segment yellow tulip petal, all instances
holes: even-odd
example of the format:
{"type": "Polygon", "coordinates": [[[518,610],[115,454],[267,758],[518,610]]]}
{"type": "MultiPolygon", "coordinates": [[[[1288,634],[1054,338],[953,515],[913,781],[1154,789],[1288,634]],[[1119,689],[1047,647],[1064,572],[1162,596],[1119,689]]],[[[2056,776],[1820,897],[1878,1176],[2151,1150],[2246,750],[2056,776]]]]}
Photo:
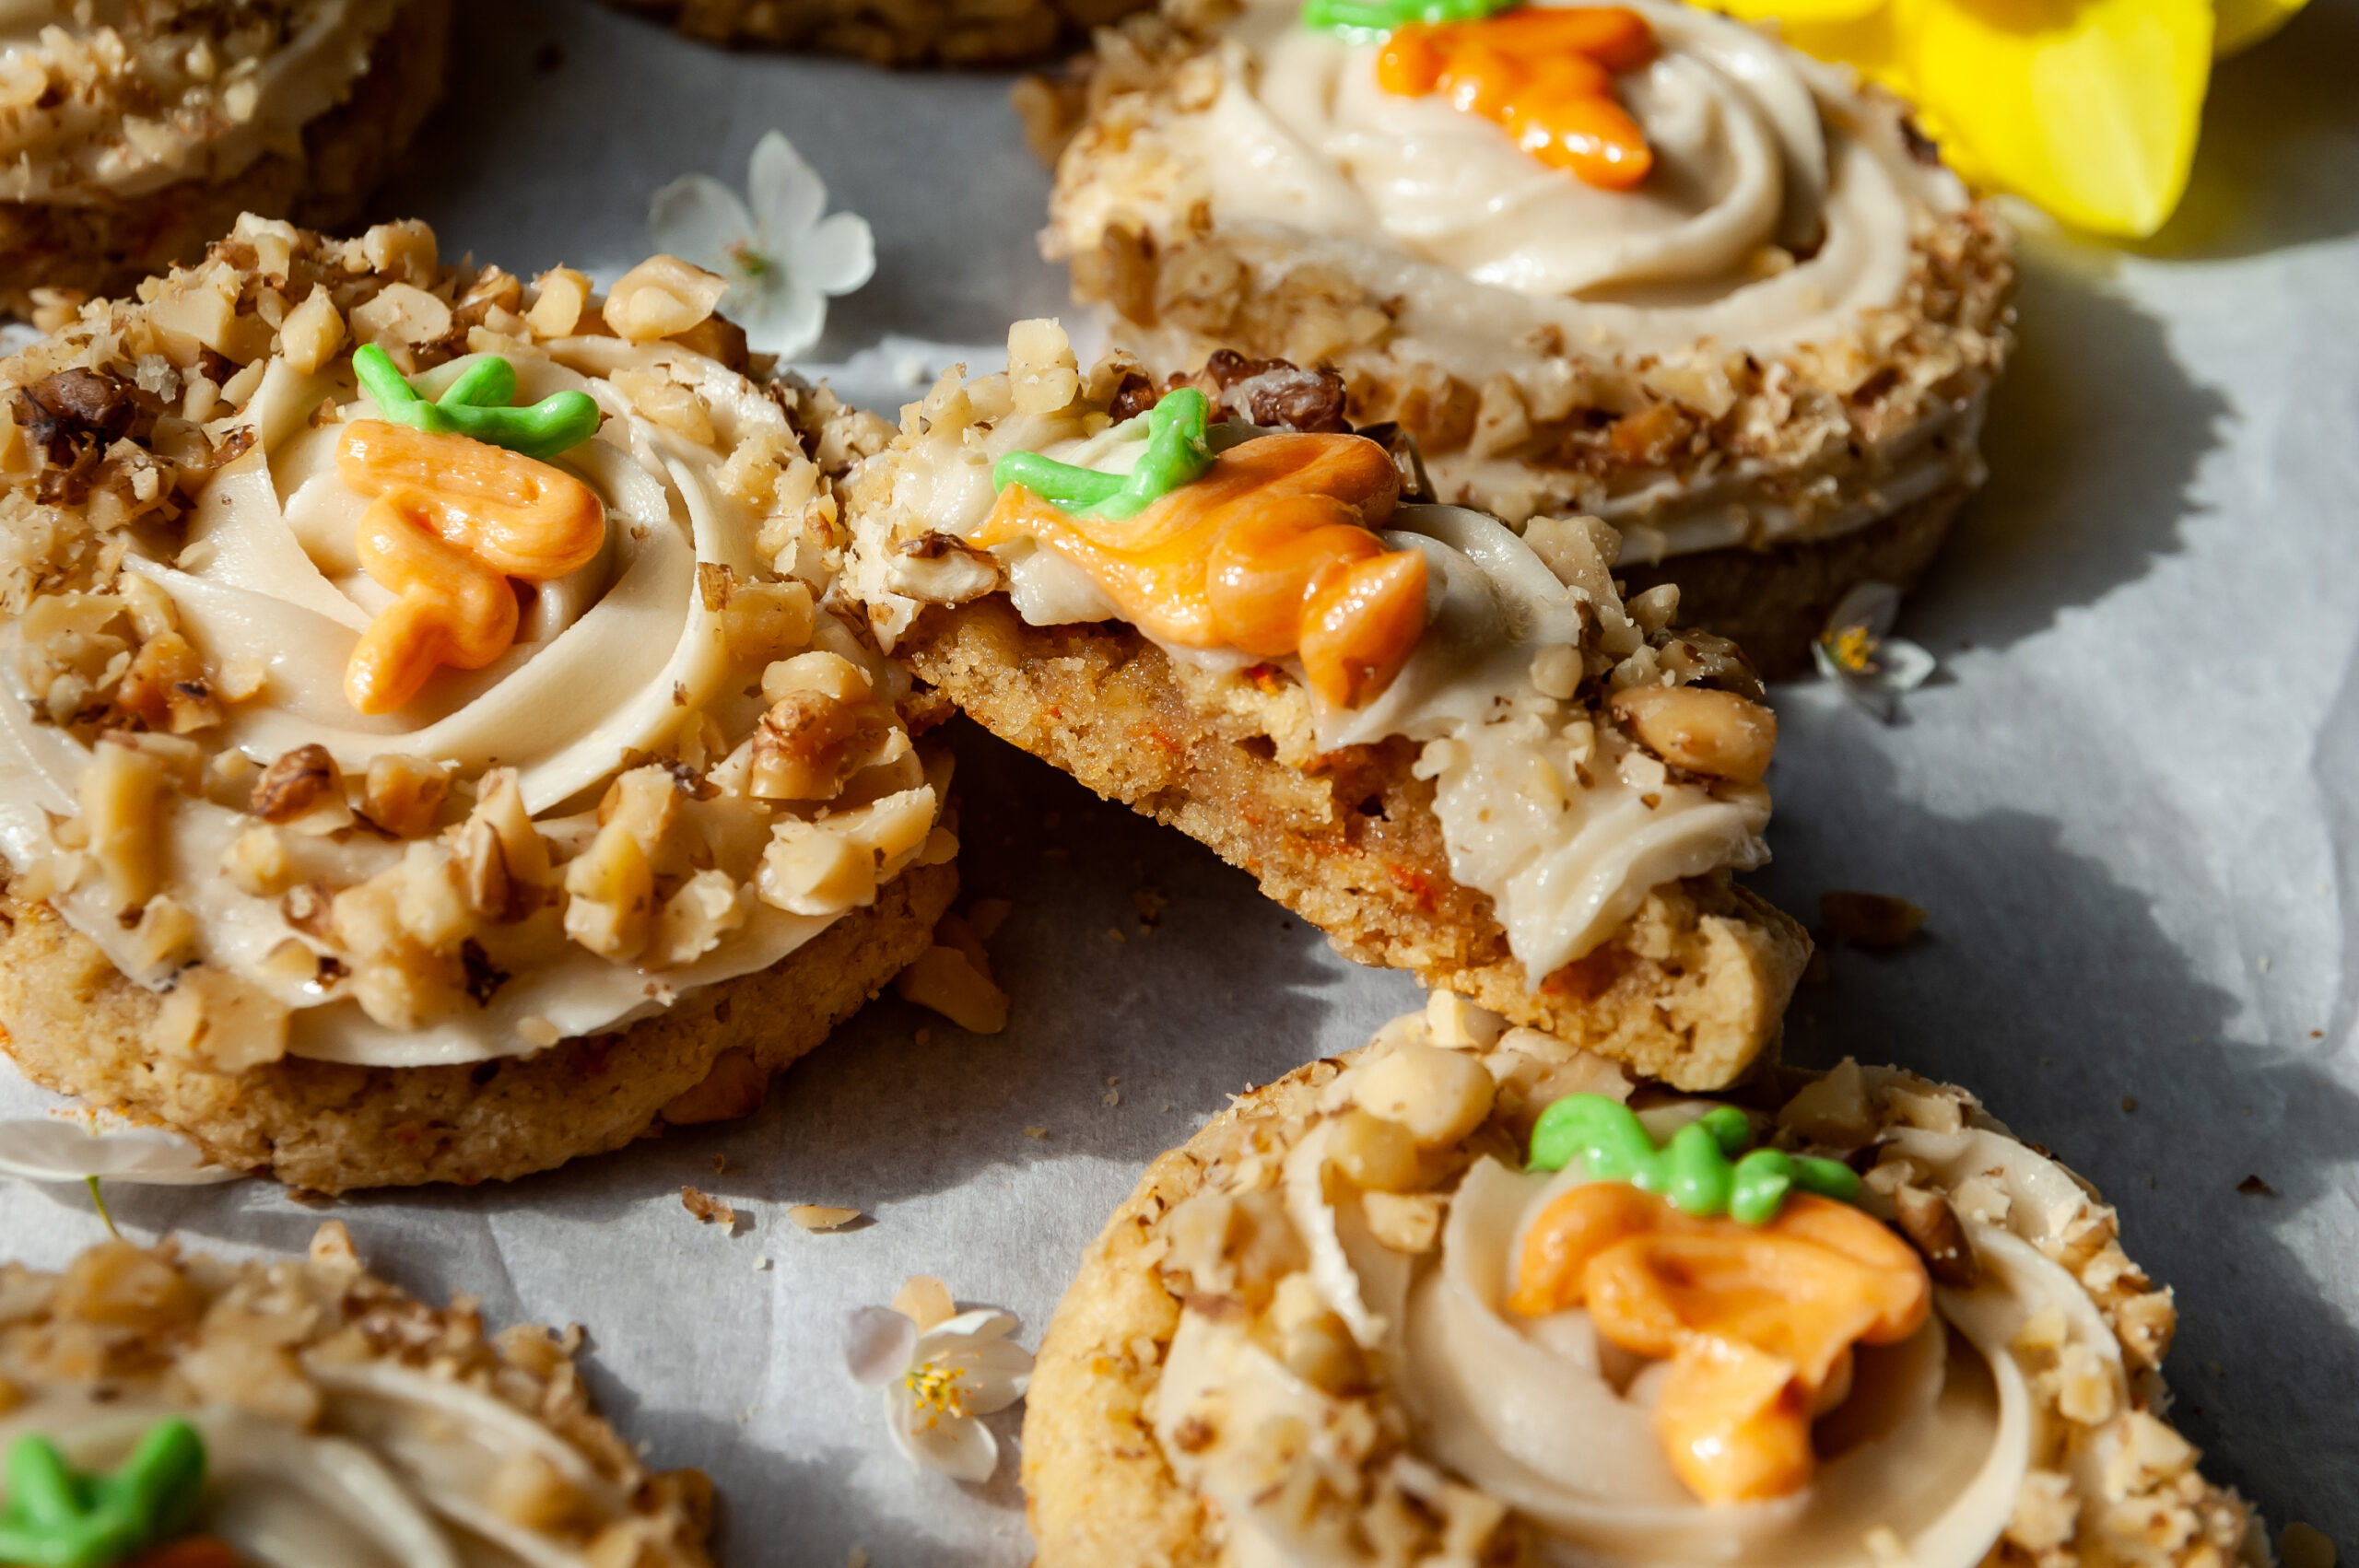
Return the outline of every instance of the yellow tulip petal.
{"type": "Polygon", "coordinates": [[[1710,6],[1751,23],[1775,19],[1790,28],[1813,24],[1854,22],[1882,9],[1889,0],[1711,0],[1710,6]]]}
{"type": "Polygon", "coordinates": [[[2216,27],[2213,46],[2215,57],[2224,58],[2259,43],[2281,29],[2303,6],[2306,0],[2215,0],[2216,27]]]}
{"type": "Polygon", "coordinates": [[[1993,183],[2025,197],[2069,224],[2106,234],[2143,238],[2156,232],[2178,203],[2191,164],[2212,58],[2212,14],[2210,0],[1916,0],[1906,6],[1903,64],[1930,118],[1954,138],[1966,162],[1993,183]]]}

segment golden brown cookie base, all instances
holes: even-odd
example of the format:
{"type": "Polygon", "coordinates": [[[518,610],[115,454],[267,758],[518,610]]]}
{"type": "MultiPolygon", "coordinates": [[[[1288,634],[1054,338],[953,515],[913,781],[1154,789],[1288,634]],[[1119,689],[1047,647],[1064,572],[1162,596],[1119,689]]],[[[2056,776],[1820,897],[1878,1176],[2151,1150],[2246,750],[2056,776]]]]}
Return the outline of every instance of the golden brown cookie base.
{"type": "Polygon", "coordinates": [[[855,0],[608,0],[617,7],[665,18],[683,35],[711,43],[783,48],[851,55],[882,65],[979,65],[1038,58],[1097,28],[1145,6],[1149,0],[895,0],[883,4],[855,0]]]}
{"type": "Polygon", "coordinates": [[[0,1045],[32,1081],[139,1119],[158,1121],[194,1139],[217,1162],[270,1174],[291,1186],[333,1193],[358,1188],[511,1179],[620,1146],[661,1128],[663,1107],[703,1081],[724,1050],[748,1050],[764,1077],[807,1052],[923,951],[957,889],[953,865],[912,868],[880,890],[875,906],[852,910],[773,968],[689,993],[670,1011],[616,1034],[569,1040],[532,1058],[405,1069],[367,1068],[290,1058],[230,1077],[158,1056],[145,1041],[159,999],[120,976],[101,952],[47,909],[0,894],[0,1045]]]}
{"type": "Polygon", "coordinates": [[[1802,928],[1721,874],[1661,886],[1607,944],[1531,989],[1486,897],[1451,880],[1429,782],[1410,777],[1416,747],[1402,739],[1333,753],[1310,773],[1275,761],[1267,740],[1243,720],[1202,712],[1189,703],[1161,649],[1123,626],[1026,626],[1002,596],[954,610],[931,609],[895,649],[917,673],[995,734],[1067,771],[1094,790],[1186,832],[1257,877],[1263,891],[1327,932],[1339,951],[1360,963],[1409,970],[1421,980],[1685,1088],[1716,1088],[1732,1082],[1776,1038],[1784,1008],[1810,951],[1802,928]]]}
{"type": "Polygon", "coordinates": [[[130,294],[143,278],[199,259],[246,211],[325,229],[354,219],[442,95],[448,56],[452,0],[414,0],[379,41],[347,100],[304,126],[302,158],[269,152],[225,182],[183,181],[133,197],[79,205],[0,202],[0,312],[29,315],[34,287],[71,289],[94,297],[130,294]]]}
{"type": "Polygon", "coordinates": [[[1625,559],[1614,568],[1632,594],[1668,581],[1680,585],[1680,620],[1707,627],[1737,642],[1766,679],[1782,679],[1809,673],[1812,647],[1842,597],[1860,582],[1881,581],[1904,590],[1912,588],[1939,550],[1974,486],[1954,483],[1862,529],[1827,538],[1755,549],[1739,546],[1668,558],[1655,566],[1625,559]]]}

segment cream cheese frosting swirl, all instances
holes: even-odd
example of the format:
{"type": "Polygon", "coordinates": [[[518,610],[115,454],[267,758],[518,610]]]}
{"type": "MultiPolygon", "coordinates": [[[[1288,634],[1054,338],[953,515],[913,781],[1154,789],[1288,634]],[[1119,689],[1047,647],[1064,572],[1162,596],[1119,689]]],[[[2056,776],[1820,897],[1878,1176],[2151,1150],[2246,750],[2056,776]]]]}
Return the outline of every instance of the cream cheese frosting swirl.
{"type": "Polygon", "coordinates": [[[379,38],[398,22],[405,0],[280,0],[227,7],[139,5],[128,0],[11,0],[0,8],[0,200],[72,204],[140,195],[178,181],[226,181],[268,152],[299,152],[301,128],[347,97],[379,38]]]}
{"type": "MultiPolygon", "coordinates": [[[[605,415],[599,435],[552,461],[589,486],[604,512],[605,544],[587,566],[533,591],[514,647],[485,669],[441,672],[405,708],[364,717],[342,690],[353,648],[393,596],[358,567],[353,539],[365,500],[338,479],[334,454],[346,428],[380,412],[355,386],[348,357],[310,370],[271,357],[234,424],[251,443],[206,481],[174,549],[136,541],[123,557],[121,591],[190,644],[213,683],[238,695],[197,734],[88,735],[61,725],[27,682],[48,626],[103,622],[126,601],[88,594],[41,601],[6,630],[18,685],[0,703],[0,853],[130,977],[174,997],[241,1021],[238,1033],[318,1059],[405,1067],[519,1055],[657,1012],[684,992],[775,965],[916,860],[946,858],[954,845],[933,829],[947,773],[921,760],[890,707],[903,678],[772,562],[798,560],[798,511],[817,478],[779,403],[714,360],[672,344],[581,334],[510,346],[523,403],[568,389],[588,393],[605,415]],[[123,769],[159,778],[145,897],[129,896],[94,815],[123,769]],[[396,831],[356,816],[346,790],[315,782],[322,773],[352,781],[406,778],[430,790],[425,819],[396,831]],[[833,753],[800,759],[771,709],[778,703],[845,730],[833,753]],[[257,818],[259,798],[282,773],[318,796],[257,818]],[[805,482],[793,497],[773,482],[783,453],[805,482]]],[[[476,361],[463,355],[416,379],[432,397],[476,361]]]]}
{"type": "Polygon", "coordinates": [[[1655,155],[1655,174],[1637,191],[1601,190],[1532,158],[1499,126],[1436,97],[1402,97],[1378,85],[1376,45],[1299,25],[1294,5],[1253,0],[1223,35],[1210,101],[1165,135],[1188,149],[1168,190],[1113,179],[1063,191],[1060,222],[1090,234],[1125,210],[1183,207],[1200,193],[1225,240],[1288,247],[1298,260],[1335,259],[1377,296],[1399,296],[1410,342],[1474,382],[1525,364],[1536,332],[1572,350],[1683,355],[1698,345],[1770,351],[1852,331],[1862,310],[1896,303],[1910,272],[1913,230],[1920,215],[1963,208],[1966,194],[1952,175],[1913,158],[1893,116],[1871,114],[1842,77],[1731,19],[1661,0],[1631,0],[1662,46],[1658,57],[1617,84],[1655,155]]]}
{"type": "Polygon", "coordinates": [[[180,1539],[221,1543],[247,1568],[581,1568],[623,1561],[656,1568],[696,1568],[708,1562],[675,1477],[651,1475],[588,1407],[567,1340],[535,1328],[511,1329],[490,1343],[469,1306],[437,1313],[362,1271],[340,1223],[315,1237],[308,1258],[266,1258],[241,1262],[103,1243],[52,1276],[0,1263],[0,1370],[16,1398],[0,1418],[0,1451],[29,1436],[45,1440],[73,1472],[112,1473],[161,1421],[185,1421],[202,1445],[204,1481],[180,1539]]]}
{"type": "MultiPolygon", "coordinates": [[[[1526,1127],[1543,1101],[1569,1091],[1626,1097],[1631,1086],[1602,1063],[1438,995],[1425,1018],[1397,1020],[1339,1073],[1293,1095],[1293,1112],[1171,1214],[1164,1270],[1189,1290],[1146,1414],[1180,1483],[1212,1503],[1228,1561],[1262,1566],[1372,1562],[1348,1520],[1356,1508],[1370,1537],[1382,1536],[1380,1494],[1402,1492],[1433,1511],[1469,1557],[1506,1509],[1543,1562],[1674,1568],[1731,1562],[1860,1568],[1902,1558],[1923,1568],[1976,1568],[2010,1541],[2071,1542],[2088,1561],[2141,1561],[2142,1489],[2185,1500],[2173,1528],[2232,1547],[2243,1520],[2186,1473],[2193,1453],[2147,1411],[2130,1325],[2149,1318],[2142,1275],[2093,1260],[2111,1220],[2073,1176],[1947,1092],[1902,1072],[1846,1066],[1781,1118],[1812,1126],[1842,1119],[1878,1145],[1862,1205],[1929,1246],[1929,1211],[1955,1226],[1927,1322],[1897,1343],[1856,1346],[1850,1369],[1814,1416],[1815,1473],[1802,1490],[1764,1502],[1705,1504],[1667,1464],[1654,1413],[1667,1369],[1611,1343],[1582,1306],[1526,1317],[1508,1305],[1525,1239],[1555,1199],[1591,1181],[1578,1156],[1561,1175],[1521,1172],[1490,1153],[1485,1119],[1526,1127]],[[1372,1158],[1368,1115],[1391,1118],[1438,1185],[1372,1158]],[[1373,1386],[1409,1420],[1406,1451],[1357,1403],[1373,1386]],[[1314,1494],[1271,1482],[1297,1469],[1321,1478],[1314,1494]]],[[[1709,1103],[1660,1099],[1639,1115],[1659,1140],[1697,1117],[1709,1103]]]]}

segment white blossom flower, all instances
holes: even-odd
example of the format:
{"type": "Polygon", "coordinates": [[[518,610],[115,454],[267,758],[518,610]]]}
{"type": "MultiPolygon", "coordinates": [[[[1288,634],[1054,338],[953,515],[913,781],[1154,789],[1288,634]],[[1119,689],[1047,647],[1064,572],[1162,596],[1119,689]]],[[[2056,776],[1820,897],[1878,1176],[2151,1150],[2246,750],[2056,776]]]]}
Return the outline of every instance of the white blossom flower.
{"type": "Polygon", "coordinates": [[[1935,656],[1919,644],[1888,635],[1899,611],[1901,592],[1892,584],[1872,581],[1859,584],[1837,604],[1812,651],[1821,675],[1837,681],[1848,696],[1887,724],[1899,717],[1901,696],[1922,685],[1938,666],[1935,656]]]}
{"type": "Polygon", "coordinates": [[[15,1118],[0,1120],[0,1175],[40,1183],[76,1183],[95,1178],[147,1185],[204,1185],[239,1179],[246,1174],[235,1168],[210,1164],[196,1144],[168,1130],[135,1126],[113,1117],[88,1114],[75,1118],[15,1118]]]}
{"type": "Polygon", "coordinates": [[[845,1350],[848,1369],[858,1383],[882,1386],[889,1433],[903,1457],[967,1482],[985,1481],[998,1466],[998,1444],[992,1433],[975,1418],[1003,1410],[1023,1396],[1029,1380],[1034,1357],[1006,1338],[1017,1325],[1013,1316],[990,1308],[957,1312],[946,1288],[937,1280],[920,1275],[908,1281],[891,1307],[863,1307],[853,1312],[847,1322],[845,1350]]]}
{"type": "Polygon", "coordinates": [[[747,204],[717,180],[699,174],[687,175],[661,189],[651,202],[649,223],[656,249],[698,264],[731,280],[722,310],[745,330],[751,349],[791,358],[806,352],[821,336],[828,298],[849,294],[865,284],[874,272],[874,237],[867,220],[849,211],[823,216],[828,195],[824,181],[783,135],[774,131],[763,136],[750,158],[747,204]]]}

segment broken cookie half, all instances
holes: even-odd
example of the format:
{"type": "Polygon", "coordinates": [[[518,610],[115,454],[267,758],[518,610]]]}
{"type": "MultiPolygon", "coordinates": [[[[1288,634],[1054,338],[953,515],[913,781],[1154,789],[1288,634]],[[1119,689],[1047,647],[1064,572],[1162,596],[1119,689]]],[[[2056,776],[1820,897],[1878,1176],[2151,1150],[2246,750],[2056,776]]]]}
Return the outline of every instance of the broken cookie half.
{"type": "Polygon", "coordinates": [[[1728,1084],[1771,1042],[1809,948],[1802,928],[1731,880],[1766,860],[1766,771],[1777,732],[1753,670],[1725,638],[1674,628],[1675,587],[1624,600],[1612,575],[1617,536],[1590,518],[1534,519],[1520,536],[1487,513],[1428,502],[1413,445],[1390,430],[1350,431],[1334,380],[1282,364],[1222,363],[1195,382],[1157,386],[1120,359],[1084,374],[1056,323],[1030,321],[1011,331],[1009,372],[963,381],[956,371],[905,414],[901,435],[851,482],[849,581],[881,643],[989,730],[1218,850],[1361,962],[1395,967],[1684,1088],[1728,1084]]]}

